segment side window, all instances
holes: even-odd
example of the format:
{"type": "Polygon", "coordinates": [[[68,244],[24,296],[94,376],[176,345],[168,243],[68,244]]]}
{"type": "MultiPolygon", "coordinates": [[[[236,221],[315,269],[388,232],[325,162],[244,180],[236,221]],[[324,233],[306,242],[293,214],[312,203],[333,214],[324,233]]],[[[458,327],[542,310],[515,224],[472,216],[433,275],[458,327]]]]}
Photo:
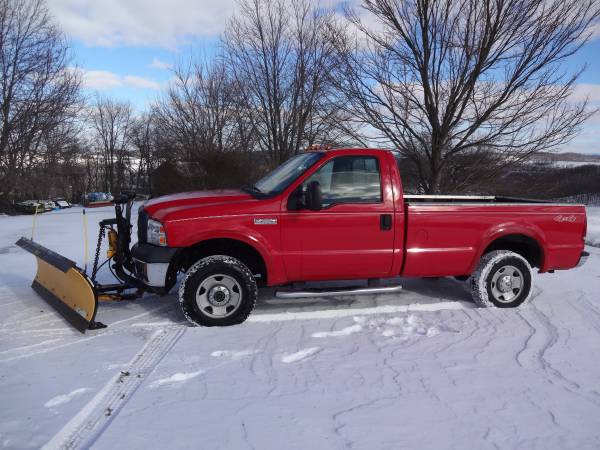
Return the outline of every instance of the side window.
{"type": "Polygon", "coordinates": [[[349,203],[380,203],[382,199],[379,163],[377,158],[370,156],[340,156],[330,161],[313,174],[303,185],[303,190],[311,181],[319,181],[323,196],[323,206],[326,207],[334,204],[349,203]]]}

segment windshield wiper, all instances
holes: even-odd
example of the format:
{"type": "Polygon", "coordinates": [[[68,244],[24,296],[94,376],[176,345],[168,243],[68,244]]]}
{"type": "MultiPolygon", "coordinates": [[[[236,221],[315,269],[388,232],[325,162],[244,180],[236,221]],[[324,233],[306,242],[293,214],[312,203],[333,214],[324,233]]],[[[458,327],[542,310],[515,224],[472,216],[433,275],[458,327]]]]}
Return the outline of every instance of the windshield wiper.
{"type": "Polygon", "coordinates": [[[257,197],[263,197],[267,196],[267,194],[262,192],[261,190],[254,185],[242,185],[241,190],[257,197]]]}
{"type": "Polygon", "coordinates": [[[254,185],[246,185],[248,184],[241,186],[241,190],[248,192],[254,192],[261,193],[260,189],[258,188],[254,185]]]}

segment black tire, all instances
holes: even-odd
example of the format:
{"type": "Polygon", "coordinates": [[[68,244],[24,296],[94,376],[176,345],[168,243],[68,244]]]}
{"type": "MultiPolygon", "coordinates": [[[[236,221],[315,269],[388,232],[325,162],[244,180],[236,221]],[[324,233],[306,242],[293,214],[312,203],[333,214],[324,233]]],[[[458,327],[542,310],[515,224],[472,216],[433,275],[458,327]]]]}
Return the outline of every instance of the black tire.
{"type": "Polygon", "coordinates": [[[474,302],[482,307],[514,308],[527,302],[531,299],[532,283],[532,269],[527,260],[519,254],[505,250],[498,250],[486,254],[482,257],[477,269],[471,278],[471,292],[474,302]]]}
{"type": "MultiPolygon", "coordinates": [[[[252,311],[255,305],[257,296],[257,284],[250,270],[240,261],[232,257],[223,255],[214,255],[200,260],[189,268],[179,288],[179,304],[183,313],[191,324],[203,326],[226,326],[239,324],[245,321],[252,311]],[[203,305],[199,299],[200,295],[206,293],[205,304],[209,296],[203,286],[210,280],[219,280],[219,278],[232,279],[236,281],[231,292],[232,296],[239,293],[239,300],[233,309],[224,316],[220,317],[215,317],[212,305],[203,305]]],[[[215,289],[224,289],[228,291],[224,286],[213,285],[209,292],[215,289]]],[[[222,303],[221,310],[232,307],[226,303],[222,303]]]]}

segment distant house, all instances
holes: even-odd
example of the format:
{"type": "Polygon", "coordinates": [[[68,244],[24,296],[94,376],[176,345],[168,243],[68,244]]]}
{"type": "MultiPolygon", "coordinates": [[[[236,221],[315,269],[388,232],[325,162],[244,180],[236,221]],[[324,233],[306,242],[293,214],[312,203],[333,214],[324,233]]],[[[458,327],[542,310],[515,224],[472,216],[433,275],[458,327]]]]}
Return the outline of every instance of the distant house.
{"type": "Polygon", "coordinates": [[[263,155],[255,152],[251,153],[227,152],[223,153],[209,153],[200,157],[199,161],[189,162],[165,161],[149,174],[150,190],[153,197],[175,193],[196,190],[237,188],[245,184],[252,183],[268,170],[263,155]]]}
{"type": "Polygon", "coordinates": [[[153,197],[192,190],[201,188],[197,185],[201,184],[201,175],[204,171],[199,163],[179,162],[165,161],[160,166],[150,173],[149,177],[151,194],[153,197]]]}

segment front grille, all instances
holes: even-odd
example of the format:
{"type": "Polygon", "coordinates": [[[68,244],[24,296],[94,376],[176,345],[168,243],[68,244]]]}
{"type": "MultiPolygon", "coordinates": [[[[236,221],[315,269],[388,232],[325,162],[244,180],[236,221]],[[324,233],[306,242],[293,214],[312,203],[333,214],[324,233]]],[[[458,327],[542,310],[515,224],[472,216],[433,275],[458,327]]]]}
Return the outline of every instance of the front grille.
{"type": "Polygon", "coordinates": [[[138,243],[147,243],[147,230],[148,214],[144,208],[139,208],[137,227],[138,225],[138,243]]]}

